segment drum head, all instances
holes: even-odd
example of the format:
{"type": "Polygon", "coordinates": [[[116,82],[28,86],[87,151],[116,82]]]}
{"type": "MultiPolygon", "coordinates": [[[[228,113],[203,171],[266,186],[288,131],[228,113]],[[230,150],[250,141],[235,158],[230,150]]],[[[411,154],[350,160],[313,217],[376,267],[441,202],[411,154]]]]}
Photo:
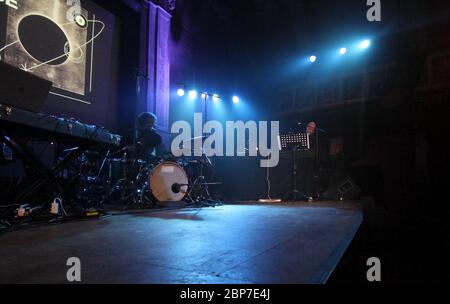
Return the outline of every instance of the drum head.
{"type": "Polygon", "coordinates": [[[178,164],[170,162],[163,162],[154,168],[149,178],[150,189],[153,195],[158,201],[162,202],[173,201],[177,202],[182,200],[185,196],[187,192],[188,188],[187,186],[182,186],[179,192],[174,191],[173,186],[175,184],[188,184],[188,178],[185,171],[181,168],[178,164]]]}

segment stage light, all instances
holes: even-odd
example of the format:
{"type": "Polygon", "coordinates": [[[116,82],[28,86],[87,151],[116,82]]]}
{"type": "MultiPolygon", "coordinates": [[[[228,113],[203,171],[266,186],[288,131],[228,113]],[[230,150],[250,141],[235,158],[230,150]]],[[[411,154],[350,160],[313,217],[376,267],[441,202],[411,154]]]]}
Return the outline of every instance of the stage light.
{"type": "Polygon", "coordinates": [[[313,55],[309,57],[309,61],[312,63],[316,62],[317,58],[317,57],[313,55]]]}
{"type": "Polygon", "coordinates": [[[212,98],[215,103],[219,102],[220,98],[219,95],[215,94],[214,94],[212,98]]]}
{"type": "Polygon", "coordinates": [[[198,95],[197,91],[193,90],[189,91],[189,97],[190,99],[194,99],[197,98],[197,94],[198,95]]]}
{"type": "Polygon", "coordinates": [[[238,104],[240,101],[239,97],[238,96],[234,96],[233,95],[232,100],[234,104],[238,104]]]}
{"type": "Polygon", "coordinates": [[[178,96],[183,97],[185,94],[185,90],[181,88],[177,90],[177,92],[178,96]]]}
{"type": "Polygon", "coordinates": [[[340,47],[339,54],[341,55],[345,55],[347,51],[348,50],[344,47],[342,47],[341,49],[340,47]]]}
{"type": "Polygon", "coordinates": [[[363,41],[362,41],[359,46],[359,47],[363,49],[367,49],[370,46],[371,42],[371,41],[367,39],[363,41]]]}

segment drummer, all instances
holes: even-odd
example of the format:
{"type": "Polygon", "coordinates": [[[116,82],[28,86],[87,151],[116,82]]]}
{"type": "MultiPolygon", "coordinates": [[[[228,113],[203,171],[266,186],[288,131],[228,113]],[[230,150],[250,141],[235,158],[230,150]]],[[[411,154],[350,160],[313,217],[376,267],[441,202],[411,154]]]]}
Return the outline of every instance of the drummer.
{"type": "Polygon", "coordinates": [[[137,157],[144,160],[148,160],[156,155],[156,148],[160,146],[162,142],[162,137],[158,134],[156,129],[157,119],[156,115],[148,112],[144,112],[139,115],[136,120],[136,127],[134,140],[134,144],[137,150],[137,157]]]}

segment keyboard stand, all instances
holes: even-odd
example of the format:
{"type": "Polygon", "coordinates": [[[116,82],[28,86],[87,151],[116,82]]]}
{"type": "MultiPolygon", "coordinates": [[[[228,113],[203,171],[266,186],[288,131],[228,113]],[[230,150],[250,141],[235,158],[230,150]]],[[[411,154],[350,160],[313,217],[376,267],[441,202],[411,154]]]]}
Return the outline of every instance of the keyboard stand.
{"type": "Polygon", "coordinates": [[[59,195],[63,194],[64,188],[58,180],[57,175],[65,169],[85,151],[85,149],[79,147],[69,152],[62,161],[60,161],[54,168],[47,168],[44,164],[20,138],[8,136],[4,134],[0,134],[0,141],[6,144],[23,162],[25,166],[27,174],[35,181],[15,196],[11,201],[12,204],[18,204],[27,203],[26,199],[31,199],[36,194],[45,188],[59,195]]]}

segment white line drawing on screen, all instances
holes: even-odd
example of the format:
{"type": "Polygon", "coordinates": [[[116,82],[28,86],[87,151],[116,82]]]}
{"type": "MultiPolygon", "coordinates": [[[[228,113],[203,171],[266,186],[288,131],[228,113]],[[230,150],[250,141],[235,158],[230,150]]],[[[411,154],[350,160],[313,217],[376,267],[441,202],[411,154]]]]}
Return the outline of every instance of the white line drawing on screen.
{"type": "Polygon", "coordinates": [[[23,3],[18,11],[9,10],[7,15],[6,42],[0,46],[0,60],[53,82],[53,89],[54,95],[60,96],[72,101],[78,101],[85,104],[91,104],[86,99],[88,94],[95,90],[95,85],[93,81],[95,64],[89,61],[94,59],[94,46],[98,47],[97,39],[101,38],[106,33],[106,22],[98,19],[96,15],[83,8],[80,0],[42,0],[38,2],[31,1],[23,3]]]}
{"type": "Polygon", "coordinates": [[[18,4],[16,0],[0,0],[0,4],[1,3],[5,2],[4,3],[6,6],[16,10],[18,9],[18,4]]]}
{"type": "MultiPolygon", "coordinates": [[[[93,37],[85,43],[80,45],[76,45],[75,49],[83,54],[80,56],[83,57],[84,53],[81,48],[88,45],[91,43],[93,44],[94,40],[98,38],[106,27],[103,21],[93,19],[86,22],[93,24],[93,29],[95,29],[95,23],[101,24],[101,28],[99,32],[95,34],[93,30],[93,37]]],[[[71,48],[65,48],[64,53],[57,57],[51,59],[29,68],[27,67],[26,63],[21,67],[26,71],[30,71],[37,68],[63,58],[65,57],[69,58],[72,53],[71,48]]],[[[1,48],[0,51],[1,52],[5,51],[8,48],[20,42],[20,40],[16,41],[8,44],[1,48]]],[[[46,16],[38,14],[32,14],[24,17],[22,20],[27,17],[35,15],[37,16],[39,15],[49,19],[53,21],[52,19],[46,16]]],[[[60,25],[61,29],[63,26],[76,24],[76,21],[71,22],[60,25]]],[[[29,56],[33,57],[30,53],[29,56]]],[[[70,47],[70,42],[68,42],[68,43],[70,47]]]]}
{"type": "MultiPolygon", "coordinates": [[[[71,48],[69,40],[67,41],[64,47],[64,53],[60,55],[45,62],[42,62],[36,65],[29,67],[26,62],[21,64],[20,67],[23,70],[27,72],[32,72],[36,69],[40,67],[63,58],[65,57],[75,63],[81,63],[85,55],[82,48],[87,45],[91,44],[91,58],[90,79],[90,83],[89,92],[92,92],[93,58],[93,51],[94,41],[101,35],[105,28],[105,24],[99,20],[95,20],[95,14],[92,20],[86,20],[88,24],[91,23],[92,25],[92,38],[85,43],[80,45],[73,43],[71,48]],[[98,33],[95,33],[95,23],[102,25],[98,33]],[[78,56],[72,55],[77,53],[75,52],[79,52],[78,56]]],[[[83,100],[52,92],[49,92],[54,95],[67,98],[73,100],[81,102],[85,104],[90,104],[92,103],[83,100]]],[[[4,51],[9,47],[21,42],[18,40],[14,42],[7,45],[0,49],[0,53],[4,51]]],[[[64,26],[76,24],[77,22],[73,21],[58,26],[62,29],[64,26]]],[[[25,47],[23,47],[30,57],[34,57],[28,53],[25,47]]],[[[41,15],[44,17],[49,19],[53,21],[51,18],[41,15]]],[[[32,15],[38,15],[37,13],[32,15]]],[[[1,53],[0,58],[1,60],[1,53]]]]}
{"type": "Polygon", "coordinates": [[[2,52],[8,48],[9,47],[14,45],[19,42],[21,41],[18,40],[16,41],[11,43],[7,45],[0,49],[0,60],[2,59],[1,55],[1,51],[2,52]]]}
{"type": "MultiPolygon", "coordinates": [[[[65,48],[64,53],[61,55],[36,65],[29,68],[23,63],[22,69],[29,72],[35,69],[53,62],[66,57],[69,59],[72,53],[73,53],[72,48],[68,47],[70,48],[65,48]]],[[[82,47],[86,46],[93,42],[97,38],[101,35],[106,26],[102,21],[91,19],[93,20],[87,20],[88,23],[97,23],[101,24],[101,30],[96,34],[89,40],[85,43],[76,46],[74,49],[82,53],[82,56],[84,56],[84,52],[82,51],[82,47]]],[[[72,21],[58,26],[62,29],[64,26],[71,25],[76,25],[76,21],[72,21]]],[[[22,20],[27,17],[35,15],[37,16],[39,15],[54,21],[50,18],[46,16],[38,14],[32,14],[24,17],[22,20]]],[[[1,49],[0,51],[4,51],[4,50],[20,41],[15,42],[10,44],[1,49]]],[[[34,57],[32,55],[28,53],[30,57],[34,57]]],[[[25,51],[27,52],[26,48],[24,47],[25,51]]],[[[19,21],[19,25],[20,23],[22,21],[19,21]]],[[[70,40],[69,43],[70,46],[70,40]]]]}
{"type": "Polygon", "coordinates": [[[51,91],[48,93],[54,95],[61,97],[69,99],[80,102],[86,104],[90,105],[93,103],[89,102],[79,99],[75,98],[61,94],[51,91]]]}
{"type": "Polygon", "coordinates": [[[90,83],[89,92],[92,92],[93,71],[94,50],[94,46],[95,38],[94,40],[95,32],[95,24],[96,16],[94,13],[93,17],[92,30],[92,35],[93,39],[91,45],[91,53],[90,72],[90,83]]]}

